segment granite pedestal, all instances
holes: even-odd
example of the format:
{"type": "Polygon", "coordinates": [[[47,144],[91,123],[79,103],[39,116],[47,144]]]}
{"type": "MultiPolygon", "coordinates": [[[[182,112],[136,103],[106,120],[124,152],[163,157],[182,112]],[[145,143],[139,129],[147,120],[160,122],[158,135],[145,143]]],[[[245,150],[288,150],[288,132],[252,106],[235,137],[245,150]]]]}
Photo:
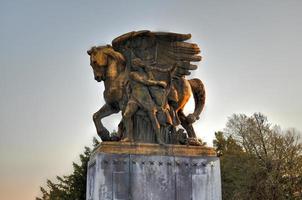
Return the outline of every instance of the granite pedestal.
{"type": "Polygon", "coordinates": [[[87,191],[86,200],[192,200],[221,200],[221,191],[220,162],[212,148],[180,145],[168,145],[162,146],[155,144],[145,144],[113,142],[103,142],[93,153],[88,164],[87,185],[87,191]]]}

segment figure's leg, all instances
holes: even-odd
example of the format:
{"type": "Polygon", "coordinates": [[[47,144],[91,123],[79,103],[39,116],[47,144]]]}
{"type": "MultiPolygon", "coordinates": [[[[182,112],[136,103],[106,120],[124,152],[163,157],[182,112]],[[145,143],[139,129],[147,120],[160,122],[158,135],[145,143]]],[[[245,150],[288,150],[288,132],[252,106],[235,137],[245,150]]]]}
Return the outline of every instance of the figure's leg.
{"type": "Polygon", "coordinates": [[[106,117],[114,113],[116,113],[120,111],[117,109],[112,108],[110,105],[106,104],[100,108],[100,110],[95,113],[94,113],[93,117],[93,121],[94,121],[96,127],[97,133],[102,140],[103,141],[110,141],[110,134],[108,130],[104,127],[101,121],[104,117],[106,117]]]}
{"type": "Polygon", "coordinates": [[[133,122],[132,117],[136,111],[137,111],[139,107],[138,106],[135,102],[130,101],[127,105],[124,113],[123,116],[124,123],[126,131],[126,137],[121,141],[128,142],[128,141],[132,142],[134,138],[133,137],[133,122]]]}
{"type": "Polygon", "coordinates": [[[123,137],[125,130],[124,124],[122,118],[120,122],[119,121],[118,130],[118,135],[120,139],[123,138],[123,137]]]}
{"type": "Polygon", "coordinates": [[[161,137],[160,132],[160,125],[156,116],[156,110],[152,110],[148,112],[149,117],[151,121],[151,123],[153,127],[156,137],[157,141],[160,145],[163,145],[164,143],[161,137]]]}
{"type": "Polygon", "coordinates": [[[178,126],[180,124],[180,120],[178,114],[176,113],[176,109],[177,110],[179,106],[178,106],[177,102],[173,101],[169,101],[170,109],[170,115],[171,115],[173,120],[173,124],[174,126],[178,126]]]}

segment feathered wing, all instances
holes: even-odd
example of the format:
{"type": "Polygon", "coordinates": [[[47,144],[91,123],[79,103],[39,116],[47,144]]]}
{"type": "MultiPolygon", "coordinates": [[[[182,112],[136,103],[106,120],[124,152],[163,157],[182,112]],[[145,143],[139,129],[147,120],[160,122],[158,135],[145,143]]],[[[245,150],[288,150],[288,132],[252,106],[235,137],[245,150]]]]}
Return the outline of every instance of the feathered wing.
{"type": "Polygon", "coordinates": [[[155,33],[158,39],[157,54],[159,63],[168,63],[171,65],[176,65],[176,69],[173,74],[176,77],[181,77],[186,75],[190,75],[190,70],[197,70],[197,65],[193,65],[189,62],[196,62],[201,60],[201,56],[199,56],[200,50],[197,44],[189,43],[185,41],[191,38],[190,34],[163,33],[162,33],[155,33]]]}
{"type": "Polygon", "coordinates": [[[201,56],[199,56],[200,50],[197,44],[190,43],[185,41],[191,38],[191,34],[184,34],[164,32],[153,32],[146,30],[142,30],[144,31],[130,32],[125,34],[118,37],[112,41],[112,45],[114,49],[122,53],[127,59],[129,64],[134,57],[138,57],[143,61],[151,65],[155,63],[154,67],[160,70],[171,70],[176,68],[173,72],[173,76],[175,78],[184,76],[189,75],[191,70],[196,70],[197,66],[190,63],[191,62],[197,62],[201,60],[201,56]]]}

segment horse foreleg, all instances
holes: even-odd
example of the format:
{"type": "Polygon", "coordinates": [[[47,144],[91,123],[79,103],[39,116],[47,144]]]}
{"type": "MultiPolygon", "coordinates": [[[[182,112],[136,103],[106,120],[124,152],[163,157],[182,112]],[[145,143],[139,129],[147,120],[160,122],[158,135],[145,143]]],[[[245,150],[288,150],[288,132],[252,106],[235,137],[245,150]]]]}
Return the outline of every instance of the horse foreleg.
{"type": "Polygon", "coordinates": [[[112,108],[110,105],[106,104],[100,108],[100,110],[95,113],[94,113],[93,117],[93,121],[94,121],[96,127],[97,133],[102,140],[103,141],[110,141],[110,134],[108,130],[104,127],[101,121],[103,118],[108,116],[114,113],[120,112],[119,111],[119,110],[112,108]]]}
{"type": "Polygon", "coordinates": [[[195,133],[192,123],[190,122],[191,120],[187,118],[183,112],[183,110],[179,110],[178,113],[179,118],[181,122],[181,124],[186,131],[187,131],[188,137],[188,144],[191,145],[200,146],[202,145],[198,140],[195,133]]]}
{"type": "Polygon", "coordinates": [[[181,124],[186,131],[187,131],[188,137],[192,138],[196,138],[196,135],[194,129],[191,122],[190,124],[189,121],[185,115],[182,110],[179,110],[178,112],[178,116],[181,122],[181,124]]]}

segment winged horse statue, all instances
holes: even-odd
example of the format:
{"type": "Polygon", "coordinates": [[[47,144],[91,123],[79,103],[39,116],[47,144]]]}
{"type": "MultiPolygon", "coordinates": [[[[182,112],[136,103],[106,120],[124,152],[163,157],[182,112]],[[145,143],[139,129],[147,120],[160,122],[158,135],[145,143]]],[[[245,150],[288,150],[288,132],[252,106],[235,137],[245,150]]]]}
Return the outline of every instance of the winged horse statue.
{"type": "Polygon", "coordinates": [[[147,142],[163,144],[168,143],[182,143],[178,136],[185,131],[178,131],[180,125],[185,129],[187,138],[186,144],[193,145],[201,145],[201,143],[197,138],[192,124],[198,119],[205,105],[205,90],[202,81],[196,78],[188,80],[186,76],[190,75],[192,70],[196,70],[199,67],[190,63],[201,61],[200,50],[197,44],[190,43],[185,41],[191,38],[191,34],[184,34],[165,32],[152,32],[147,30],[130,32],[118,37],[113,40],[111,45],[93,47],[87,52],[90,57],[90,64],[93,70],[95,80],[99,82],[103,81],[105,86],[104,95],[105,104],[93,115],[93,120],[95,124],[97,132],[103,141],[109,141],[120,140],[126,142],[147,142]],[[102,123],[102,119],[120,111],[122,116],[117,135],[112,136],[102,123]],[[193,93],[195,104],[195,108],[192,114],[185,115],[183,110],[193,93]]]}

